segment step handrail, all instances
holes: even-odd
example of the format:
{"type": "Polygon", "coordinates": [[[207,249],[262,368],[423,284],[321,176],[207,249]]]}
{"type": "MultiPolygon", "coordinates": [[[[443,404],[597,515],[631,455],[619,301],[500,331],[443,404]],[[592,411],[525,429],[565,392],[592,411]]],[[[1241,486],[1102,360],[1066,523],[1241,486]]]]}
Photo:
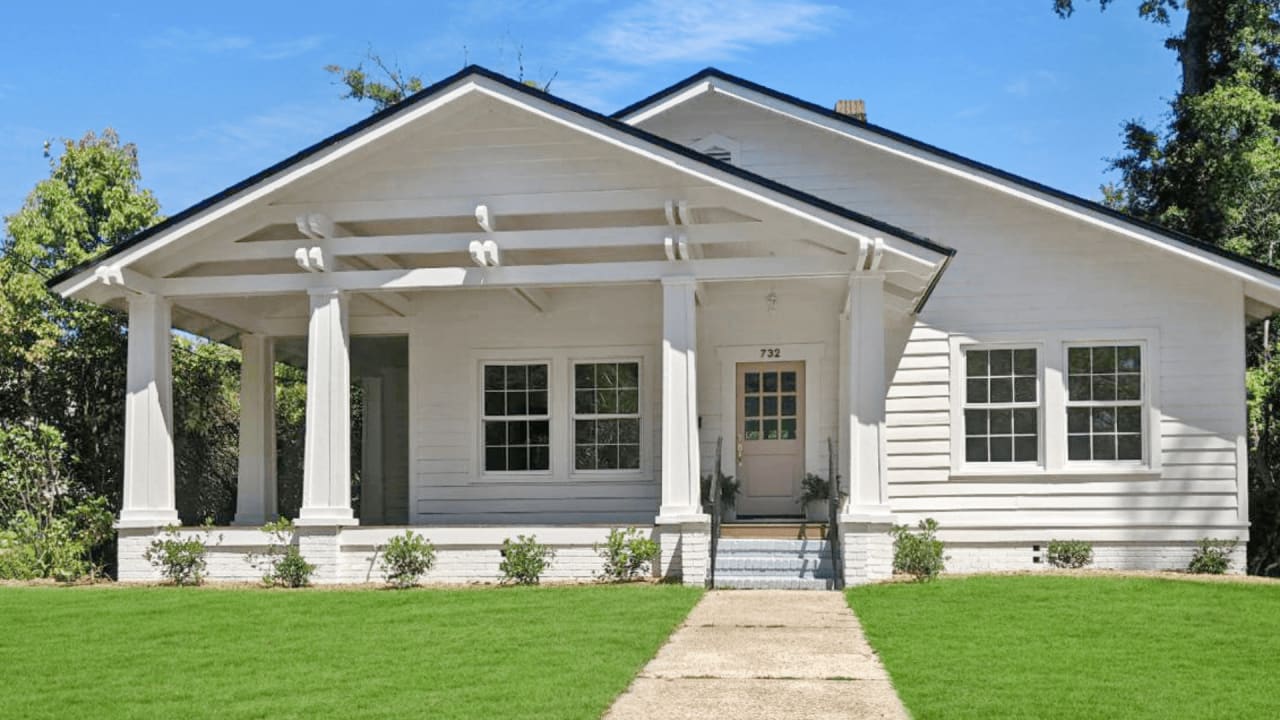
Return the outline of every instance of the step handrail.
{"type": "Polygon", "coordinates": [[[839,531],[839,511],[843,495],[841,488],[835,445],[832,439],[828,436],[827,440],[829,459],[828,476],[829,480],[828,497],[828,538],[832,564],[832,573],[834,589],[841,590],[845,588],[844,566],[842,561],[841,542],[839,531]]]}
{"type": "Polygon", "coordinates": [[[720,489],[723,436],[719,436],[716,445],[714,469],[709,482],[709,501],[711,514],[707,584],[708,589],[715,589],[715,580],[716,562],[721,525],[721,506],[720,489]]]}

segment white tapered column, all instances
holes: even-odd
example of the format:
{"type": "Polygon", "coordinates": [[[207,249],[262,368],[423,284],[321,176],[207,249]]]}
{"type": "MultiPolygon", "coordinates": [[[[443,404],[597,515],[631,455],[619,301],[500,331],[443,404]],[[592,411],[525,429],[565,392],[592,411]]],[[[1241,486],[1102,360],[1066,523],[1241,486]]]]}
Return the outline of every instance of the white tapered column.
{"type": "Polygon", "coordinates": [[[175,500],[171,367],[171,305],[166,299],[152,295],[130,295],[128,302],[129,318],[123,492],[119,528],[158,527],[178,523],[175,500]]]}
{"type": "Polygon", "coordinates": [[[889,507],[884,435],[887,388],[885,361],[884,281],[882,276],[857,274],[851,277],[849,288],[850,303],[841,337],[843,348],[841,393],[842,468],[848,468],[850,498],[838,521],[844,558],[844,579],[849,586],[871,582],[892,576],[893,542],[890,534],[893,524],[893,516],[889,507]]]}
{"type": "Polygon", "coordinates": [[[697,419],[697,384],[695,279],[691,277],[675,277],[662,279],[663,292],[661,502],[655,530],[660,549],[657,571],[662,576],[672,579],[678,578],[686,585],[702,586],[708,575],[710,517],[702,511],[700,493],[700,452],[697,419]]]}
{"type": "Polygon", "coordinates": [[[662,498],[660,516],[668,518],[703,516],[699,495],[700,456],[697,422],[697,392],[695,280],[690,276],[663,279],[662,442],[662,498]]]}
{"type": "Polygon", "coordinates": [[[850,304],[844,336],[847,360],[843,385],[846,395],[844,404],[848,411],[847,432],[848,465],[850,476],[850,514],[887,516],[889,512],[883,440],[886,409],[887,386],[885,368],[884,282],[882,275],[859,275],[851,277],[849,288],[850,304]]]}
{"type": "Polygon", "coordinates": [[[356,525],[350,502],[351,463],[350,458],[351,413],[350,402],[350,362],[348,348],[347,296],[335,289],[326,288],[310,290],[310,318],[308,330],[307,396],[303,484],[303,499],[297,525],[356,525]]]}
{"type": "Polygon", "coordinates": [[[274,342],[270,337],[254,334],[243,334],[241,338],[241,405],[239,429],[239,471],[237,487],[237,503],[234,523],[238,525],[261,525],[276,518],[278,511],[277,506],[274,357],[274,342]]]}

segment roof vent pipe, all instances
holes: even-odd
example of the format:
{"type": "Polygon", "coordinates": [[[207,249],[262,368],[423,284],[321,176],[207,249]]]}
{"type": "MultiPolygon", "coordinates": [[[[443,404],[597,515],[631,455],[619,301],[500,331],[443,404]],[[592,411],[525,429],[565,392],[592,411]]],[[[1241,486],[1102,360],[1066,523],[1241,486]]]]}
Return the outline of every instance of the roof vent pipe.
{"type": "Polygon", "coordinates": [[[843,99],[837,101],[834,109],[836,113],[848,116],[863,122],[867,121],[865,101],[861,99],[843,99]]]}

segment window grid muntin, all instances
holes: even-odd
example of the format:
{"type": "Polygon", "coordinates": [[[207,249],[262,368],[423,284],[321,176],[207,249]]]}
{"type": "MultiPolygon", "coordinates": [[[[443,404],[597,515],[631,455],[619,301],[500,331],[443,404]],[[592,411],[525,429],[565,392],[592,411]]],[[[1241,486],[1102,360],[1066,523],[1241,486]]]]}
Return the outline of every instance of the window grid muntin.
{"type": "Polygon", "coordinates": [[[965,463],[970,464],[1027,465],[1041,463],[1042,414],[1041,409],[1043,397],[1040,380],[1040,347],[1035,345],[967,346],[961,354],[964,367],[962,423],[965,463]],[[994,391],[997,385],[1004,386],[1007,382],[1008,393],[994,391]],[[981,432],[971,432],[978,423],[982,425],[981,432]],[[993,429],[993,418],[999,418],[999,426],[993,429]]]}
{"type": "Polygon", "coordinates": [[[550,363],[546,362],[483,362],[481,370],[481,403],[482,461],[485,473],[504,473],[549,472],[551,463],[550,438],[551,409],[550,404],[550,363]]]}
{"type": "Polygon", "coordinates": [[[572,362],[573,384],[572,406],[573,466],[575,472],[615,471],[636,471],[641,469],[641,365],[639,360],[585,360],[572,362]]]}
{"type": "Polygon", "coordinates": [[[1110,462],[1132,464],[1143,464],[1147,458],[1146,383],[1147,362],[1145,343],[1132,341],[1111,341],[1107,342],[1075,342],[1066,344],[1065,384],[1067,462],[1110,462]],[[1080,350],[1088,352],[1088,370],[1084,373],[1080,350]],[[1096,351],[1102,360],[1102,368],[1094,368],[1096,351]],[[1114,377],[1112,382],[1096,382],[1095,377],[1114,377]],[[1122,378],[1134,378],[1125,383],[1127,390],[1122,393],[1122,378]],[[1090,399],[1079,399],[1087,386],[1090,399]],[[1104,398],[1093,399],[1099,389],[1104,398]],[[1081,381],[1082,376],[1089,379],[1087,385],[1081,381]],[[1107,398],[1114,393],[1115,400],[1107,398]]]}
{"type": "Polygon", "coordinates": [[[799,371],[794,369],[753,369],[743,371],[742,404],[740,410],[743,416],[743,439],[748,441],[797,440],[799,435],[800,421],[800,382],[799,371]]]}

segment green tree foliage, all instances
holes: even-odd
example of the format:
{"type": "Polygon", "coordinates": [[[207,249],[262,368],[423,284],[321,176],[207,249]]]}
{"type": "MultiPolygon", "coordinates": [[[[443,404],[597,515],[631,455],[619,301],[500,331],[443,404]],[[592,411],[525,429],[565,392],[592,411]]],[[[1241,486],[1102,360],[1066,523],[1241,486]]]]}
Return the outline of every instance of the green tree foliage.
{"type": "MultiPolygon", "coordinates": [[[[1172,25],[1176,16],[1186,16],[1182,30],[1167,39],[1166,46],[1177,53],[1182,73],[1181,90],[1172,101],[1166,124],[1155,128],[1133,120],[1124,125],[1124,152],[1111,163],[1121,176],[1119,184],[1102,188],[1108,204],[1273,266],[1277,264],[1276,246],[1280,239],[1280,54],[1280,0],[1140,0],[1138,14],[1157,23],[1172,25]]],[[[1248,336],[1249,377],[1251,536],[1249,551],[1249,572],[1280,575],[1280,436],[1280,375],[1271,318],[1251,327],[1248,336]]],[[[1073,0],[1054,0],[1054,10],[1064,18],[1076,8],[1073,0]]],[[[1112,1],[1098,0],[1104,10],[1112,1]]]]}
{"type": "Polygon", "coordinates": [[[340,84],[347,87],[343,97],[359,101],[372,101],[375,113],[396,104],[424,87],[421,76],[405,74],[395,62],[388,63],[370,48],[362,61],[351,67],[345,67],[335,64],[325,66],[325,71],[337,77],[340,84]],[[372,69],[366,69],[366,62],[372,65],[372,69]]]}

